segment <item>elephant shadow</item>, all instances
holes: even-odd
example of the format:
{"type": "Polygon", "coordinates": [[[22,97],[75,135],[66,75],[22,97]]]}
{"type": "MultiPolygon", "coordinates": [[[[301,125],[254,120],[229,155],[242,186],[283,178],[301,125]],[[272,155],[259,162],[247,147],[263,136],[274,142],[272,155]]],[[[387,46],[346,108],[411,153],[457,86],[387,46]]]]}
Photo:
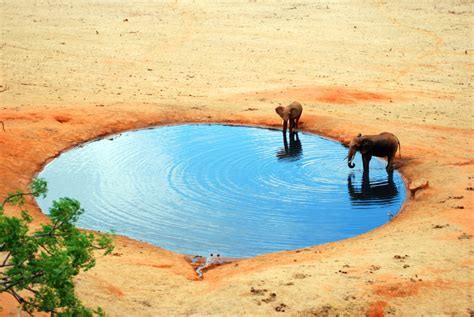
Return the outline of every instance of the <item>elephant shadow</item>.
{"type": "Polygon", "coordinates": [[[302,145],[297,132],[295,132],[290,134],[289,143],[287,138],[286,133],[283,133],[283,147],[278,150],[276,154],[278,160],[295,161],[300,159],[302,155],[302,145]]]}
{"type": "Polygon", "coordinates": [[[353,183],[354,173],[349,174],[348,179],[348,191],[350,199],[352,204],[357,205],[367,205],[375,203],[379,204],[382,203],[391,203],[394,199],[399,193],[398,189],[393,179],[393,172],[389,172],[387,176],[387,181],[374,183],[371,183],[368,171],[364,171],[362,178],[362,182],[360,187],[355,186],[353,183]]]}

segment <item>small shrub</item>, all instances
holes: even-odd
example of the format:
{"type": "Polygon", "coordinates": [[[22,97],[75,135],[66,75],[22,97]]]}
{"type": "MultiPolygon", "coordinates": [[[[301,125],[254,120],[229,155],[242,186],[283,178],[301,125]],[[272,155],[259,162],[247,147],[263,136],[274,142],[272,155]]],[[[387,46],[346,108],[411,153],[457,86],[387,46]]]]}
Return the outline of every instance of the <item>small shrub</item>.
{"type": "Polygon", "coordinates": [[[73,225],[84,211],[77,200],[69,198],[61,198],[53,203],[50,213],[51,224],[42,224],[40,229],[33,232],[30,227],[32,219],[28,212],[22,209],[26,196],[41,197],[46,195],[47,189],[47,182],[42,179],[35,179],[30,186],[31,192],[21,192],[9,193],[0,206],[0,293],[5,292],[13,296],[18,302],[23,310],[31,314],[36,311],[41,312],[49,312],[53,315],[66,316],[81,316],[106,315],[100,307],[95,310],[85,307],[76,295],[73,279],[81,271],[87,271],[95,265],[94,250],[104,250],[107,255],[113,250],[112,239],[110,235],[81,232],[73,225]],[[21,218],[9,217],[4,214],[4,209],[6,205],[16,206],[21,209],[21,218]]]}

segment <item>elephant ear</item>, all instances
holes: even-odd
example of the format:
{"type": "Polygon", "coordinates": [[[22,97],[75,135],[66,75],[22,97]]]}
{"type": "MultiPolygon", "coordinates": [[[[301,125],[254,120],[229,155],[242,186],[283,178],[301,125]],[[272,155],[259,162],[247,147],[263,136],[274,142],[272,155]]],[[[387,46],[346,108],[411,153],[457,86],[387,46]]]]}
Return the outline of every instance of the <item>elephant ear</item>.
{"type": "Polygon", "coordinates": [[[284,112],[285,110],[283,106],[279,106],[275,108],[276,113],[282,118],[284,118],[284,112]]]}
{"type": "Polygon", "coordinates": [[[290,111],[290,118],[297,118],[299,114],[299,110],[295,108],[291,108],[290,111]]]}
{"type": "Polygon", "coordinates": [[[364,154],[368,152],[372,149],[374,145],[374,141],[373,141],[369,139],[364,139],[360,144],[360,150],[359,150],[361,154],[364,154]]]}

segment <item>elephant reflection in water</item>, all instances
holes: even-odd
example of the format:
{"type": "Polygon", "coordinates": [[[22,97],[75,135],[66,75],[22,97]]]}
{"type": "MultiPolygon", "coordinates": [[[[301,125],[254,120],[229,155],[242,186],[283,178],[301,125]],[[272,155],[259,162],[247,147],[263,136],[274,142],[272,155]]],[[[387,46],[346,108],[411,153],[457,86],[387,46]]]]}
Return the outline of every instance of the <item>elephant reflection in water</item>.
{"type": "Polygon", "coordinates": [[[362,178],[362,184],[360,188],[356,188],[352,183],[354,177],[353,173],[349,174],[348,179],[348,191],[350,199],[353,204],[361,204],[370,203],[371,201],[384,202],[389,202],[393,200],[398,194],[398,190],[396,185],[393,179],[393,172],[388,172],[387,180],[386,182],[371,184],[370,181],[369,172],[364,170],[362,178]]]}
{"type": "Polygon", "coordinates": [[[284,147],[279,150],[276,155],[277,156],[279,160],[289,160],[294,161],[300,159],[302,154],[302,147],[300,139],[299,141],[298,133],[296,132],[290,133],[290,137],[289,144],[287,138],[285,131],[283,134],[283,143],[284,147]]]}

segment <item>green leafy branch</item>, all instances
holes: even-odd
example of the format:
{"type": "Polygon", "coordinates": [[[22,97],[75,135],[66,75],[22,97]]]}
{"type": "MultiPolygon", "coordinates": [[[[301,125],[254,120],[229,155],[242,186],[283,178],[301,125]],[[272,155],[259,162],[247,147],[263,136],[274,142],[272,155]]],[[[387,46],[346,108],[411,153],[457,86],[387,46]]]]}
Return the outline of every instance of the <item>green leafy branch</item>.
{"type": "Polygon", "coordinates": [[[105,315],[102,309],[92,310],[84,306],[75,294],[73,279],[81,271],[87,271],[95,265],[94,250],[103,250],[105,255],[113,251],[112,239],[110,235],[80,232],[74,225],[84,211],[77,200],[69,198],[61,198],[53,203],[49,216],[51,220],[51,224],[42,224],[40,229],[30,233],[29,224],[33,221],[27,210],[21,210],[21,218],[9,217],[4,214],[4,209],[6,205],[21,207],[25,204],[25,197],[30,196],[36,197],[45,196],[47,191],[47,183],[42,179],[35,179],[30,186],[31,192],[21,192],[9,193],[0,206],[0,292],[6,292],[13,296],[25,311],[31,315],[34,311],[49,312],[53,315],[66,316],[93,316],[94,313],[100,316],[105,315]]]}

